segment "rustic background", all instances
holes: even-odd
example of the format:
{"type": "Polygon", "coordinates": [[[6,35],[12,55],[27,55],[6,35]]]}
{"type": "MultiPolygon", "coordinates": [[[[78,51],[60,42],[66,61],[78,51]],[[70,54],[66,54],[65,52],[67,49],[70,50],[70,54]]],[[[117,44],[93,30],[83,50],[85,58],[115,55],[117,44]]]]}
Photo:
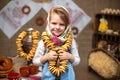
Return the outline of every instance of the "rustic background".
{"type": "MultiPolygon", "coordinates": [[[[87,61],[89,52],[91,51],[92,47],[92,35],[94,31],[94,18],[95,14],[100,12],[100,10],[105,8],[120,9],[120,4],[119,0],[72,0],[81,8],[90,16],[92,20],[91,21],[78,36],[76,39],[77,42],[79,46],[79,51],[81,59],[81,61],[79,65],[75,67],[74,67],[76,75],[77,80],[103,80],[102,78],[97,75],[93,73],[88,71],[87,61]]],[[[29,27],[33,27],[35,29],[39,30],[41,33],[44,29],[45,28],[45,24],[42,26],[37,26],[34,21],[35,21],[35,18],[39,15],[45,16],[44,17],[44,21],[46,18],[47,14],[42,8],[34,17],[19,30],[11,39],[8,39],[6,35],[0,30],[0,55],[3,56],[15,56],[17,53],[16,46],[15,42],[17,37],[20,32],[28,28],[29,27]]],[[[0,0],[0,9],[1,9],[11,0],[0,0]]]]}

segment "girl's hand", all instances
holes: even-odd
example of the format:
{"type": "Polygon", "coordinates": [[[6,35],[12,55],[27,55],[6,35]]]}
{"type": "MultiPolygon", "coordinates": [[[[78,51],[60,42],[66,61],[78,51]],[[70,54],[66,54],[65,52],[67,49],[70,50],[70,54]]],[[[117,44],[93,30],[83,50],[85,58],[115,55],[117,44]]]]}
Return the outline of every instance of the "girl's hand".
{"type": "Polygon", "coordinates": [[[47,60],[56,60],[58,56],[56,55],[58,55],[55,51],[51,51],[46,54],[47,60]]]}
{"type": "Polygon", "coordinates": [[[65,51],[61,50],[58,51],[60,60],[64,59],[68,59],[66,60],[70,59],[70,56],[71,54],[65,51]]]}

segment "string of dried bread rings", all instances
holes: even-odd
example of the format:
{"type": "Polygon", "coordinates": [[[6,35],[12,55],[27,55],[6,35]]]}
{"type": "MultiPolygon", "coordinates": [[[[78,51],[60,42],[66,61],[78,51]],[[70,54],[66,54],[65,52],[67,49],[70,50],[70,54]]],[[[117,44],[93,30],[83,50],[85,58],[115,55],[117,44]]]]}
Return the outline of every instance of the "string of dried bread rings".
{"type": "MultiPolygon", "coordinates": [[[[70,33],[66,41],[65,40],[65,44],[59,47],[56,45],[55,44],[49,37],[47,33],[48,32],[43,32],[42,37],[42,39],[46,47],[50,50],[56,51],[58,54],[58,58],[59,58],[59,54],[61,53],[58,53],[58,49],[59,50],[69,51],[67,50],[70,48],[72,39],[72,35],[70,33]]],[[[49,63],[49,68],[48,66],[49,69],[52,73],[53,74],[57,76],[58,78],[62,72],[63,74],[68,66],[68,64],[67,66],[68,60],[59,60],[59,59],[57,61],[53,60],[50,60],[49,63]]]]}
{"type": "Polygon", "coordinates": [[[26,37],[27,33],[28,32],[24,31],[19,34],[17,39],[16,40],[17,49],[19,52],[20,56],[25,57],[23,58],[27,59],[27,61],[33,60],[32,59],[35,53],[35,51],[37,47],[38,41],[39,41],[38,38],[39,40],[39,35],[40,35],[39,31],[32,31],[32,47],[30,51],[28,52],[30,53],[25,53],[22,47],[23,46],[22,41],[25,37],[26,37]]]}

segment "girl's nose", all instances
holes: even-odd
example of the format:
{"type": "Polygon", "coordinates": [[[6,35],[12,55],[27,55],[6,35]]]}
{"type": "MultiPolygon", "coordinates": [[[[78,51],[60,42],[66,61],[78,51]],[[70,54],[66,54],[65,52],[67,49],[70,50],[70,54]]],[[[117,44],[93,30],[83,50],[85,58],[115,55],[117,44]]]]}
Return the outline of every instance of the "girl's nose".
{"type": "Polygon", "coordinates": [[[60,27],[60,25],[56,25],[56,28],[59,29],[60,27]]]}

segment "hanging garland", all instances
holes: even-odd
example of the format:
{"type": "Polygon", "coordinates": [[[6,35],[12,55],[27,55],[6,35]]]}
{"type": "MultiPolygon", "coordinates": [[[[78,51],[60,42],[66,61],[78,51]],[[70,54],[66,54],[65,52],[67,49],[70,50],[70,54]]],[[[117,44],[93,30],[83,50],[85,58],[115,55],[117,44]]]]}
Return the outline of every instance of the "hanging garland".
{"type": "Polygon", "coordinates": [[[60,52],[59,54],[58,52],[60,50],[68,51],[69,47],[70,49],[72,39],[72,35],[70,33],[66,41],[65,40],[65,44],[59,47],[60,46],[55,45],[55,44],[49,37],[47,33],[48,32],[43,32],[42,37],[42,39],[45,45],[49,50],[50,51],[51,50],[56,51],[58,53],[58,57],[57,61],[55,60],[50,60],[49,63],[49,68],[48,66],[49,69],[52,73],[53,74],[57,76],[58,78],[60,75],[60,74],[65,72],[65,71],[68,67],[67,62],[68,64],[68,60],[60,60],[59,57],[60,52]]]}
{"type": "Polygon", "coordinates": [[[32,31],[32,47],[30,51],[29,52],[29,53],[24,52],[23,48],[21,47],[23,46],[22,42],[25,37],[26,37],[27,33],[28,32],[24,31],[19,34],[17,39],[16,40],[17,50],[18,50],[21,57],[23,57],[29,61],[32,60],[33,56],[34,56],[37,45],[39,40],[37,39],[39,39],[39,35],[40,35],[39,31],[32,31]]]}

